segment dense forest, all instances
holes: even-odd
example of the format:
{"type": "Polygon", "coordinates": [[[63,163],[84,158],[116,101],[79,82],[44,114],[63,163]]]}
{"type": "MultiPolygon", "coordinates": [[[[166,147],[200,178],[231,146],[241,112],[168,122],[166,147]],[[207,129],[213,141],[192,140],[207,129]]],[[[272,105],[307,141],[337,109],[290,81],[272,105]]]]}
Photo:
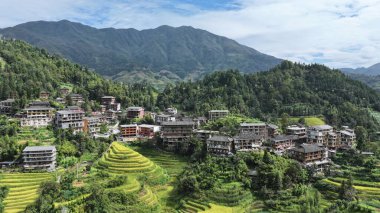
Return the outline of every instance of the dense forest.
{"type": "Polygon", "coordinates": [[[332,70],[325,66],[316,64],[306,65],[286,61],[269,71],[251,74],[243,74],[238,71],[220,71],[206,76],[203,80],[195,82],[182,82],[175,86],[169,85],[158,97],[157,103],[159,107],[176,106],[182,110],[194,112],[198,114],[206,114],[209,109],[228,109],[234,113],[240,113],[267,121],[279,117],[285,113],[292,116],[322,115],[326,118],[327,122],[337,126],[344,125],[356,126],[361,125],[371,129],[376,129],[376,122],[369,113],[367,107],[376,110],[380,110],[380,97],[378,93],[362,83],[350,79],[338,70],[332,70]]]}
{"type": "Polygon", "coordinates": [[[155,90],[148,85],[140,84],[127,85],[113,82],[104,78],[82,66],[72,63],[61,57],[50,54],[43,49],[36,48],[22,41],[16,40],[0,40],[0,101],[12,96],[18,98],[20,107],[23,107],[27,101],[38,97],[40,91],[47,91],[57,97],[58,88],[65,84],[73,87],[73,92],[83,94],[86,100],[99,100],[102,95],[111,95],[116,96],[123,106],[138,105],[144,106],[149,109],[153,107],[155,103],[155,90]]]}

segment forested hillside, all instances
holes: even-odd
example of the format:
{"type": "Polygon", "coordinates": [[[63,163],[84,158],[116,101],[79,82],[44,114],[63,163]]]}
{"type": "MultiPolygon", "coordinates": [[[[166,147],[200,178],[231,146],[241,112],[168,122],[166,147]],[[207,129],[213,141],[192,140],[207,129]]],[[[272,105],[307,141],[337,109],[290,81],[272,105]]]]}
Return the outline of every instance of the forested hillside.
{"type": "Polygon", "coordinates": [[[106,80],[95,73],[77,64],[71,63],[65,59],[58,56],[50,55],[43,49],[36,48],[22,41],[14,40],[0,40],[0,99],[2,100],[12,96],[16,97],[21,108],[27,101],[38,97],[40,91],[47,91],[56,96],[59,88],[63,85],[67,85],[73,88],[73,92],[83,94],[86,100],[99,100],[102,95],[111,95],[116,96],[123,105],[139,105],[144,106],[149,109],[155,105],[154,95],[155,91],[147,85],[138,84],[130,85],[125,85],[106,80]]]}
{"type": "Polygon", "coordinates": [[[338,70],[332,70],[322,65],[303,65],[286,61],[269,71],[252,74],[242,74],[237,71],[216,72],[207,76],[202,81],[181,83],[174,87],[169,85],[158,98],[158,106],[163,107],[174,105],[186,111],[193,111],[199,114],[204,114],[211,109],[229,109],[235,113],[241,113],[266,120],[280,116],[284,113],[295,116],[318,115],[324,115],[329,123],[336,125],[362,125],[372,129],[376,128],[375,122],[366,108],[372,108],[380,111],[380,97],[378,93],[362,83],[350,79],[338,70]]]}
{"type": "Polygon", "coordinates": [[[133,75],[135,79],[142,80],[139,76],[147,77],[151,80],[162,77],[156,74],[164,70],[174,77],[165,76],[161,81],[174,80],[187,78],[196,79],[207,73],[217,70],[235,68],[245,72],[253,72],[267,70],[280,63],[281,59],[261,53],[254,49],[240,44],[235,41],[206,31],[185,26],[179,27],[162,26],[154,29],[141,30],[131,29],[116,29],[112,28],[98,29],[78,23],[63,20],[57,22],[37,21],[18,25],[10,28],[0,29],[0,34],[8,38],[21,39],[41,48],[45,48],[52,53],[57,53],[77,63],[88,66],[103,75],[126,82],[130,82],[128,76],[133,75]]]}

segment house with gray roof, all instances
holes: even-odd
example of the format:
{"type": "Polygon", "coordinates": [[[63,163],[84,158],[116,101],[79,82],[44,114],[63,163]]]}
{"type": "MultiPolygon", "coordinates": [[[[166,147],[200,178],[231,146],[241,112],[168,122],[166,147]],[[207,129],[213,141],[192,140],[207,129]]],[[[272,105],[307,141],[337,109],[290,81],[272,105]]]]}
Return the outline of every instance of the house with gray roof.
{"type": "Polygon", "coordinates": [[[23,150],[22,154],[23,158],[23,168],[26,170],[39,170],[54,171],[56,167],[56,150],[55,146],[28,146],[23,150]]]}
{"type": "Polygon", "coordinates": [[[207,152],[211,154],[220,155],[228,155],[232,154],[233,148],[233,139],[230,137],[222,135],[215,135],[206,140],[207,146],[207,152]]]}

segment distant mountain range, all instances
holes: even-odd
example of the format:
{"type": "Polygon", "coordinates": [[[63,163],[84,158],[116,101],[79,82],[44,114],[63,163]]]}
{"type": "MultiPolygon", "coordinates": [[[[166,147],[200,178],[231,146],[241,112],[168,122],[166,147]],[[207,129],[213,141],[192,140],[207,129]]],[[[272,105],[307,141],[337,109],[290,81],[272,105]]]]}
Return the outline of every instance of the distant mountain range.
{"type": "Polygon", "coordinates": [[[339,69],[346,73],[355,74],[365,75],[369,76],[373,76],[380,75],[380,63],[377,63],[367,68],[363,67],[358,68],[354,69],[350,68],[343,68],[339,69]]]}
{"type": "Polygon", "coordinates": [[[254,49],[240,44],[233,40],[202,30],[186,26],[179,27],[161,26],[157,28],[144,30],[128,29],[116,29],[112,28],[98,29],[78,23],[63,20],[56,22],[39,21],[25,23],[12,27],[0,29],[0,34],[7,38],[14,38],[24,40],[39,47],[44,48],[53,53],[59,54],[77,63],[93,68],[98,73],[109,78],[124,81],[138,81],[142,79],[163,83],[185,79],[197,79],[208,73],[218,70],[237,69],[246,73],[268,70],[278,64],[283,60],[261,53],[254,49]]]}

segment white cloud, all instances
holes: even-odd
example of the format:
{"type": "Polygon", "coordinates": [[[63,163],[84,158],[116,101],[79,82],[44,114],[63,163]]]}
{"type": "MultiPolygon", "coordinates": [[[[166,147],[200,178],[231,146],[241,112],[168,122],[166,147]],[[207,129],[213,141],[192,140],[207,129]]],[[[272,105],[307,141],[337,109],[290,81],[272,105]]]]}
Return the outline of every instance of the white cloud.
{"type": "Polygon", "coordinates": [[[0,10],[0,27],[9,26],[32,20],[55,20],[66,19],[78,21],[98,27],[135,28],[140,29],[153,28],[165,24],[174,26],[189,25],[231,38],[265,53],[281,58],[309,63],[314,62],[322,63],[334,67],[352,67],[367,66],[380,62],[380,0],[273,0],[237,0],[231,1],[231,5],[240,5],[232,9],[224,9],[211,10],[202,8],[197,5],[186,3],[178,3],[174,4],[172,0],[112,0],[108,1],[94,0],[61,0],[57,1],[41,0],[2,0],[0,10]]]}

